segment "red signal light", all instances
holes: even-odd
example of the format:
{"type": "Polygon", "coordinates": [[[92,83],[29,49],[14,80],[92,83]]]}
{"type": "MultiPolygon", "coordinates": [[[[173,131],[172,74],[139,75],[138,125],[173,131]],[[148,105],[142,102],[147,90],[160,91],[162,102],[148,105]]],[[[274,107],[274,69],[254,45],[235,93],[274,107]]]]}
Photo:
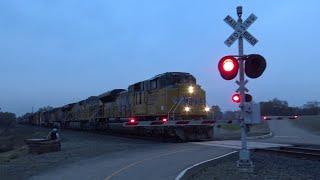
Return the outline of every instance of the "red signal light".
{"type": "Polygon", "coordinates": [[[238,61],[235,57],[231,56],[225,56],[219,61],[218,68],[219,71],[221,76],[226,80],[230,80],[235,78],[236,77],[238,73],[239,65],[238,61]]]}
{"type": "MultiPolygon", "coordinates": [[[[241,97],[239,93],[237,93],[232,96],[232,101],[236,103],[240,103],[241,99],[241,97]]],[[[252,96],[249,94],[245,94],[245,102],[251,102],[252,100],[252,96]]]]}
{"type": "Polygon", "coordinates": [[[163,118],[162,121],[163,123],[164,121],[164,123],[168,121],[167,118],[163,118]]]}
{"type": "Polygon", "coordinates": [[[139,123],[136,118],[129,118],[127,123],[125,124],[131,126],[135,126],[139,124],[139,123]]]}
{"type": "Polygon", "coordinates": [[[233,70],[235,66],[232,60],[228,59],[224,61],[223,64],[223,70],[228,72],[233,70]]]}
{"type": "Polygon", "coordinates": [[[240,94],[234,94],[232,97],[232,101],[235,103],[240,103],[241,99],[240,101],[241,97],[240,94]]]}

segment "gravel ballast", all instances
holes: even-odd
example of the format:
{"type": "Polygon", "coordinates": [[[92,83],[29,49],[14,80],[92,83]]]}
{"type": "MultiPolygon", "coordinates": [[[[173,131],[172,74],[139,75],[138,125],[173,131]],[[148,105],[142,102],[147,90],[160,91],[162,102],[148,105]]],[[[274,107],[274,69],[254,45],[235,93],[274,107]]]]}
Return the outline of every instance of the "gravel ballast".
{"type": "Polygon", "coordinates": [[[195,179],[199,180],[218,179],[230,180],[237,179],[250,179],[259,180],[272,179],[295,180],[306,179],[311,180],[315,180],[320,179],[320,161],[303,159],[272,154],[267,153],[263,152],[252,152],[251,157],[254,163],[255,167],[252,173],[239,172],[236,166],[236,162],[238,159],[238,153],[233,154],[218,161],[209,167],[207,167],[188,177],[186,179],[194,180],[195,179]]]}

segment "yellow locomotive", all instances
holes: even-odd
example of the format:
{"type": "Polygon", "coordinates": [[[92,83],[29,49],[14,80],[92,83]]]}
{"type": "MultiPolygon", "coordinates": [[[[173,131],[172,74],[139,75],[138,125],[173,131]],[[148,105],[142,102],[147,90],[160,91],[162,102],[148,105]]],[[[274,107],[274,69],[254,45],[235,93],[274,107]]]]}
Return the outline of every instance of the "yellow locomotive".
{"type": "Polygon", "coordinates": [[[212,138],[213,129],[211,120],[209,123],[210,125],[198,123],[197,122],[190,126],[184,123],[189,123],[188,120],[197,121],[201,121],[206,120],[209,109],[206,105],[206,98],[205,91],[196,83],[196,79],[189,73],[177,72],[168,72],[156,76],[150,79],[130,85],[127,90],[123,89],[115,89],[97,96],[92,96],[85,100],[75,103],[70,104],[47,111],[34,113],[30,118],[32,122],[36,122],[45,126],[59,126],[65,128],[98,129],[109,130],[120,130],[123,132],[138,132],[143,135],[146,131],[147,134],[154,133],[158,135],[171,136],[178,136],[182,139],[187,136],[184,133],[193,134],[191,139],[197,140],[200,134],[206,138],[212,138]],[[122,125],[130,120],[142,122],[163,122],[154,126],[146,124],[136,127],[122,125]],[[183,122],[183,127],[178,125],[180,121],[183,122]],[[177,122],[177,124],[172,124],[172,122],[177,122]]]}
{"type": "Polygon", "coordinates": [[[198,119],[205,118],[207,114],[205,95],[205,91],[200,86],[196,84],[196,80],[190,73],[172,72],[158,75],[151,79],[139,82],[129,86],[128,90],[117,89],[99,96],[104,108],[104,117],[109,118],[119,118],[134,117],[140,120],[158,120],[162,118],[175,119],[173,120],[184,119],[198,119]]]}

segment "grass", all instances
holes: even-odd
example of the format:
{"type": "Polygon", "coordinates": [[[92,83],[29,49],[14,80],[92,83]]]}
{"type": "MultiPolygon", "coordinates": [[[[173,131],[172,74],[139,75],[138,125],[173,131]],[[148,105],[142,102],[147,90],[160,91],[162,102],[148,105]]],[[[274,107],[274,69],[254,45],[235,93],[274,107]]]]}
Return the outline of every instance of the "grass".
{"type": "Polygon", "coordinates": [[[225,130],[232,131],[239,131],[241,129],[240,126],[241,125],[235,124],[221,124],[221,128],[225,130]]]}
{"type": "Polygon", "coordinates": [[[14,149],[13,150],[2,153],[0,153],[0,163],[7,162],[8,162],[19,157],[27,154],[28,153],[27,151],[27,147],[25,146],[21,146],[21,147],[14,149]]]}
{"type": "Polygon", "coordinates": [[[316,134],[320,135],[320,117],[319,115],[317,116],[300,116],[298,119],[290,121],[291,122],[297,127],[304,129],[316,134]]]}
{"type": "MultiPolygon", "coordinates": [[[[258,132],[269,132],[269,127],[267,123],[263,123],[259,124],[256,124],[251,126],[251,131],[258,132]]],[[[221,128],[228,131],[240,131],[241,128],[239,124],[221,124],[221,128]]]]}
{"type": "MultiPolygon", "coordinates": [[[[48,130],[40,130],[33,127],[21,126],[22,125],[17,125],[12,127],[1,136],[0,137],[0,164],[3,162],[8,162],[20,156],[27,154],[27,148],[25,143],[24,140],[30,138],[37,138],[42,137],[47,135],[48,130]]],[[[4,127],[0,127],[1,130],[4,127]]]]}

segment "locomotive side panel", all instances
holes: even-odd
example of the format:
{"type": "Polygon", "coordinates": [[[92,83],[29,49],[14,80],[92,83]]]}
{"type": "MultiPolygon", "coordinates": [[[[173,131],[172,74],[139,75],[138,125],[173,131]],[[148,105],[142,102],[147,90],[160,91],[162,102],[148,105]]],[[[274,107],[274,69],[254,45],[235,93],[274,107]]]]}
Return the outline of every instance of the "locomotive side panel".
{"type": "Polygon", "coordinates": [[[131,109],[129,100],[129,96],[127,92],[123,92],[117,97],[116,102],[118,109],[117,108],[118,114],[117,112],[118,116],[116,117],[127,117],[131,116],[131,109]]]}

